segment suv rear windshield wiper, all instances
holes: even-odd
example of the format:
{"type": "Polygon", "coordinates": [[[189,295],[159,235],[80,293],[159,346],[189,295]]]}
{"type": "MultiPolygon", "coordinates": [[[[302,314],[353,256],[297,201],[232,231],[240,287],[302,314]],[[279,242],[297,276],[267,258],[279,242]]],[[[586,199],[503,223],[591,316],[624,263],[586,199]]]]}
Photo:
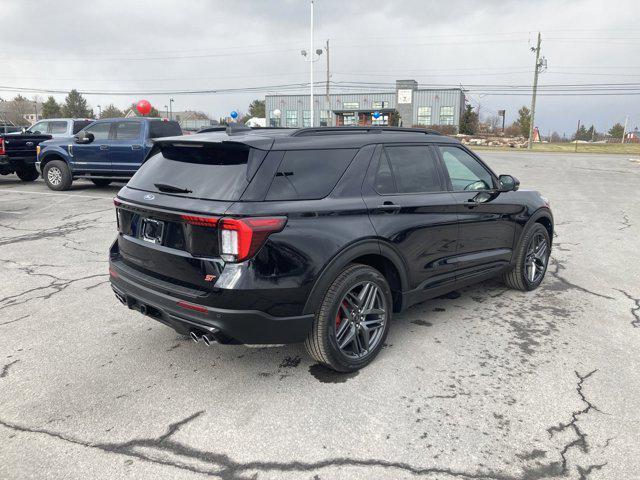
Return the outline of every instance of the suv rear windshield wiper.
{"type": "Polygon", "coordinates": [[[187,189],[174,186],[168,184],[158,183],[154,183],[154,186],[159,190],[163,192],[172,193],[192,193],[192,190],[187,189]]]}

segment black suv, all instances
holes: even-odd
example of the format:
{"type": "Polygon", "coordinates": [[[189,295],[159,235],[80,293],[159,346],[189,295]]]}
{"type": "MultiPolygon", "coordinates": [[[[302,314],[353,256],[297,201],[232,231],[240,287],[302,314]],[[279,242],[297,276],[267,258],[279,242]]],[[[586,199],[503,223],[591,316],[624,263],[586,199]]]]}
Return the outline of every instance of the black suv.
{"type": "Polygon", "coordinates": [[[537,191],[518,191],[519,182],[510,175],[496,176],[486,164],[456,140],[424,129],[340,128],[233,130],[157,140],[145,163],[114,200],[117,210],[118,236],[110,250],[110,279],[119,301],[203,343],[283,344],[304,341],[311,357],[337,371],[353,371],[369,363],[383,347],[393,315],[416,303],[501,274],[509,287],[531,291],[541,283],[547,267],[553,232],[553,218],[547,202],[537,191]]]}

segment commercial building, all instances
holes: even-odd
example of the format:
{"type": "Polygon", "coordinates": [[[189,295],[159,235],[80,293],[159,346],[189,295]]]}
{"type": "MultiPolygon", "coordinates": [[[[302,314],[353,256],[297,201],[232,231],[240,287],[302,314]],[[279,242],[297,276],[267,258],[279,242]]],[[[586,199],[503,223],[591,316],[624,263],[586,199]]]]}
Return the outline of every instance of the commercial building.
{"type": "MultiPolygon", "coordinates": [[[[364,126],[373,125],[408,126],[450,125],[457,128],[464,108],[465,96],[463,88],[440,89],[420,88],[415,80],[397,80],[395,92],[367,93],[340,93],[327,95],[321,94],[314,95],[314,126],[364,126]]],[[[311,126],[309,95],[275,95],[265,96],[265,106],[268,126],[305,127],[311,126]]]]}

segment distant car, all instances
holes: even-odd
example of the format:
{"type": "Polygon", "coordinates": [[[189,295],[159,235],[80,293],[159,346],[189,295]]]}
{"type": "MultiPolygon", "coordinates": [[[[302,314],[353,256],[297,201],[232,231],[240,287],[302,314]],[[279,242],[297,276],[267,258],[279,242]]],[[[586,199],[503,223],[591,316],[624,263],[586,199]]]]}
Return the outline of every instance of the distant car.
{"type": "Polygon", "coordinates": [[[498,175],[458,140],[422,129],[325,127],[290,130],[232,128],[226,133],[210,133],[159,140],[147,162],[115,198],[118,235],[110,250],[110,277],[113,290],[121,303],[208,345],[212,343],[280,344],[306,341],[307,352],[317,361],[339,372],[355,371],[369,363],[382,350],[394,314],[425,300],[501,274],[507,286],[527,292],[538,287],[545,276],[553,237],[553,217],[547,200],[537,192],[519,190],[519,183],[512,175],[498,175]]]}
{"type": "Polygon", "coordinates": [[[26,127],[15,125],[2,124],[1,126],[0,124],[0,135],[6,134],[21,133],[22,133],[24,128],[26,131],[26,127]]]}
{"type": "Polygon", "coordinates": [[[107,186],[113,181],[129,179],[139,168],[153,145],[152,139],[168,136],[180,136],[182,132],[178,123],[155,118],[115,118],[113,119],[97,120],[78,132],[74,137],[55,139],[42,143],[36,163],[36,168],[41,172],[48,187],[53,190],[68,190],[74,179],[83,178],[91,180],[96,186],[107,186]]]}

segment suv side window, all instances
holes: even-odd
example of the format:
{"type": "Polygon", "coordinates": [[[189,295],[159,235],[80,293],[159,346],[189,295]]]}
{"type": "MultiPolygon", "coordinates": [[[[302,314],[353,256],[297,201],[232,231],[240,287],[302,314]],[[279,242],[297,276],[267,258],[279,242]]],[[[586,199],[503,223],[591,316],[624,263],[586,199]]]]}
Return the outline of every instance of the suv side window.
{"type": "Polygon", "coordinates": [[[117,140],[135,140],[139,138],[141,127],[141,122],[132,122],[119,122],[115,123],[113,132],[114,130],[113,138],[117,140]]]}
{"type": "Polygon", "coordinates": [[[476,159],[460,148],[449,146],[439,146],[445,167],[449,175],[453,191],[478,190],[490,190],[494,188],[492,175],[476,159]]]}
{"type": "Polygon", "coordinates": [[[420,145],[416,146],[386,146],[381,157],[376,177],[376,189],[380,194],[399,193],[416,193],[439,192],[444,190],[438,168],[437,161],[431,153],[429,147],[420,145]]]}
{"type": "Polygon", "coordinates": [[[266,201],[279,200],[302,200],[319,199],[328,195],[335,186],[357,152],[357,149],[332,149],[330,150],[317,150],[287,151],[276,172],[266,197],[266,201]]]}
{"type": "Polygon", "coordinates": [[[109,132],[111,127],[111,123],[106,122],[104,123],[97,123],[91,126],[87,127],[84,131],[89,132],[93,134],[96,140],[105,140],[109,139],[109,132]]]}
{"type": "Polygon", "coordinates": [[[80,121],[73,121],[73,132],[71,132],[75,135],[81,130],[92,123],[94,122],[91,120],[82,120],[80,121]]]}

